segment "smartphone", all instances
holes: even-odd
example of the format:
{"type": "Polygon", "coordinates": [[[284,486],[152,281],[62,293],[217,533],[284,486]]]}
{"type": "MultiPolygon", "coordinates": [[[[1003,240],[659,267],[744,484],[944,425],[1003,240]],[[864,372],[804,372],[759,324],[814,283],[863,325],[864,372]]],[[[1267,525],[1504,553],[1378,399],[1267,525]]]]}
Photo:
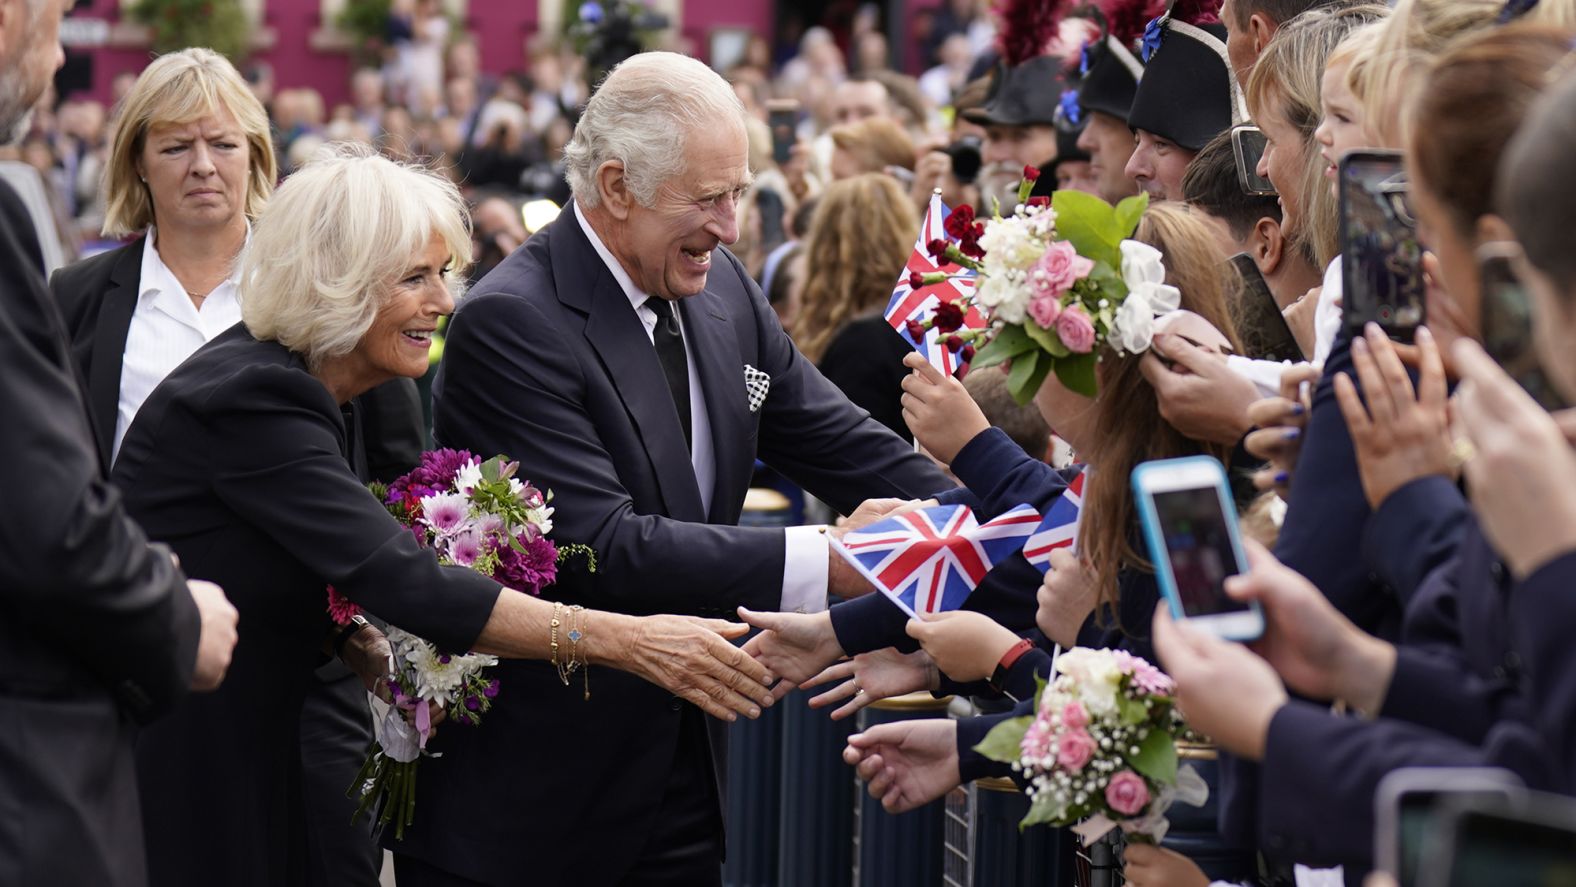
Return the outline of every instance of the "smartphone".
{"type": "Polygon", "coordinates": [[[1270,181],[1256,172],[1266,147],[1266,140],[1259,128],[1251,124],[1241,124],[1232,129],[1232,142],[1239,183],[1244,192],[1251,195],[1273,196],[1278,193],[1270,181]]]}
{"type": "Polygon", "coordinates": [[[1237,302],[1238,333],[1241,337],[1245,356],[1252,358],[1276,361],[1301,361],[1305,358],[1278,304],[1253,259],[1245,253],[1239,253],[1229,259],[1239,274],[1243,284],[1237,302]]]}
{"type": "Polygon", "coordinates": [[[1142,526],[1160,588],[1174,618],[1189,620],[1189,624],[1229,640],[1245,641],[1259,638],[1264,626],[1262,611],[1256,602],[1245,604],[1232,599],[1224,592],[1224,580],[1247,571],[1239,534],[1238,522],[1226,473],[1219,460],[1206,456],[1144,462],[1134,469],[1131,480],[1138,504],[1142,526]]]}
{"type": "Polygon", "coordinates": [[[1433,842],[1433,829],[1444,806],[1453,800],[1485,798],[1508,798],[1522,790],[1520,780],[1510,771],[1492,768],[1415,767],[1394,770],[1381,780],[1375,794],[1375,868],[1394,877],[1399,887],[1419,887],[1419,867],[1426,850],[1433,842]]]}
{"type": "Polygon", "coordinates": [[[1423,250],[1417,236],[1415,220],[1409,208],[1405,173],[1399,151],[1359,151],[1346,154],[1339,163],[1339,199],[1344,317],[1347,330],[1354,333],[1373,321],[1394,340],[1412,343],[1416,328],[1425,322],[1425,287],[1421,261],[1423,250]]]}
{"type": "Polygon", "coordinates": [[[1440,821],[1419,872],[1419,887],[1474,887],[1491,884],[1497,887],[1569,887],[1576,884],[1576,802],[1569,797],[1526,791],[1511,797],[1487,796],[1452,800],[1440,814],[1440,821]]]}
{"type": "Polygon", "coordinates": [[[797,129],[800,106],[799,101],[792,99],[772,99],[767,102],[768,116],[767,120],[772,139],[773,160],[779,166],[783,166],[790,160],[791,152],[797,138],[797,129]]]}
{"type": "Polygon", "coordinates": [[[1508,242],[1488,242],[1478,249],[1481,289],[1479,322],[1485,351],[1545,409],[1555,411],[1569,406],[1553,387],[1539,360],[1534,346],[1531,307],[1528,293],[1515,271],[1513,259],[1521,253],[1519,245],[1508,242]]]}

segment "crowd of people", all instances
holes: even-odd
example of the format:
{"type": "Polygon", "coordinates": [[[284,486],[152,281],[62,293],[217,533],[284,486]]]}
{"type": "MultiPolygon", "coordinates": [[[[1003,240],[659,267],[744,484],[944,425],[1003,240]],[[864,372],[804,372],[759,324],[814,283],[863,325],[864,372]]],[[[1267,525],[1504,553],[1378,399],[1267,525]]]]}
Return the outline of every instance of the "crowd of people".
{"type": "Polygon", "coordinates": [[[1576,333],[1576,200],[1576,1],[1102,0],[1094,5],[945,3],[931,18],[920,77],[894,72],[876,16],[861,13],[845,35],[809,28],[789,54],[758,38],[721,74],[680,52],[640,52],[592,84],[584,58],[542,43],[523,67],[495,78],[431,0],[396,4],[387,64],[354,71],[343,106],[197,47],[167,54],[117,81],[112,105],[49,94],[65,0],[0,0],[0,141],[29,169],[0,183],[0,338],[11,505],[0,531],[0,797],[0,884],[375,885],[387,847],[401,885],[721,884],[726,722],[756,716],[799,686],[823,686],[837,718],[907,692],[972,697],[992,713],[884,723],[852,736],[843,757],[889,812],[911,811],[978,777],[1025,777],[976,748],[1005,719],[1028,712],[1060,649],[1120,648],[1165,668],[1189,727],[1218,747],[1218,828],[1207,854],[1131,842],[1121,858],[1131,885],[1358,883],[1374,866],[1375,790],[1402,766],[1499,767],[1537,791],[1576,795],[1576,663],[1562,639],[1576,560],[1576,368],[1566,345],[1576,333]],[[1147,194],[1130,241],[1157,259],[1176,302],[1143,348],[1096,341],[1095,396],[1051,372],[1022,405],[995,368],[944,374],[898,335],[882,311],[904,279],[933,198],[987,216],[1020,203],[1020,185],[1036,198],[1077,190],[1112,203],[1147,194]],[[553,498],[553,539],[595,551],[596,572],[564,573],[540,598],[434,558],[363,486],[412,471],[434,445],[508,457],[553,498]],[[1042,510],[1082,486],[1076,548],[1057,550],[1044,574],[1018,553],[988,572],[958,611],[914,620],[830,549],[830,539],[918,506],[966,503],[983,522],[1026,502],[1042,510]],[[373,732],[365,694],[388,694],[390,624],[454,650],[493,654],[506,692],[481,728],[437,731],[418,779],[419,814],[400,838],[377,833],[345,798],[373,732]],[[1263,636],[1236,644],[1174,620],[1147,557],[1131,477],[1141,462],[1208,455],[1229,468],[1250,561],[1225,592],[1263,610],[1263,636]],[[1400,158],[1427,323],[1394,336],[1393,316],[1358,314],[1339,180],[1354,151],[1400,158]],[[759,461],[824,509],[830,525],[739,526],[759,461]],[[377,617],[334,626],[324,606],[327,586],[377,617]],[[1510,258],[1519,305],[1484,278],[1488,255],[1510,258]]]}

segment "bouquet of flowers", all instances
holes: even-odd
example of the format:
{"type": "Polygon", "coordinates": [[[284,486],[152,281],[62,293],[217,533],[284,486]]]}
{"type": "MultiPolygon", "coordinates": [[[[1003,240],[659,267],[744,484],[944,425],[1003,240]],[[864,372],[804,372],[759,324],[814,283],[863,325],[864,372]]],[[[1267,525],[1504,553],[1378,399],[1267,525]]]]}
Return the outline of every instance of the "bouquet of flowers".
{"type": "Polygon", "coordinates": [[[976,748],[992,760],[1012,763],[1013,770],[1027,775],[1032,806],[1019,827],[1043,823],[1073,827],[1087,845],[1115,828],[1159,842],[1169,826],[1164,814],[1175,800],[1201,806],[1208,798],[1207,786],[1191,767],[1179,767],[1175,742],[1187,731],[1174,707],[1173,680],[1146,661],[1121,650],[1074,648],[1057,657],[1052,681],[1042,687],[1033,715],[1012,719],[997,725],[976,748]]]}
{"type": "MultiPolygon", "coordinates": [[[[468,452],[445,449],[424,453],[419,466],[387,487],[375,483],[371,488],[388,510],[446,565],[466,566],[516,590],[535,595],[556,580],[559,561],[572,556],[584,556],[595,570],[594,554],[584,545],[558,547],[546,538],[552,529],[550,495],[515,477],[519,464],[498,456],[484,462],[468,452]]],[[[355,818],[381,800],[380,826],[394,821],[398,839],[413,819],[416,769],[432,731],[436,707],[447,713],[450,721],[476,726],[499,692],[499,681],[485,674],[499,660],[486,654],[445,652],[422,638],[391,625],[386,635],[393,653],[388,684],[393,702],[371,697],[376,738],[348,796],[359,798],[355,818]]],[[[330,586],[328,608],[336,623],[347,624],[360,610],[330,586]]]]}
{"type": "Polygon", "coordinates": [[[948,237],[932,240],[926,247],[941,270],[923,274],[914,271],[909,282],[917,289],[957,277],[977,277],[973,294],[940,304],[930,319],[911,322],[910,335],[920,341],[931,326],[948,335],[947,346],[969,358],[975,369],[1012,361],[1007,386],[1020,405],[1030,399],[1053,370],[1065,387],[1092,397],[1096,392],[1096,366],[1099,348],[1107,343],[1119,354],[1143,352],[1151,344],[1155,315],[1178,309],[1180,291],[1164,283],[1165,271],[1158,249],[1130,239],[1148,203],[1145,195],[1125,199],[1114,207],[1097,197],[1077,191],[1059,190],[1050,198],[1028,196],[1040,172],[1027,166],[1019,188],[1019,204],[1009,215],[979,221],[970,205],[955,208],[945,222],[948,237]],[[962,329],[970,308],[979,308],[991,322],[985,330],[962,329]]]}

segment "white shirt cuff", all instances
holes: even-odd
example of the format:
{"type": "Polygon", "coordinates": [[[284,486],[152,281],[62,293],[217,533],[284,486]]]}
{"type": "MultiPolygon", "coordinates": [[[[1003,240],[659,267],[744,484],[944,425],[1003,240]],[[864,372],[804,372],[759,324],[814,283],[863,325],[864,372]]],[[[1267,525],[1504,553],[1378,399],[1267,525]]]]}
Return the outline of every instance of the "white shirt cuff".
{"type": "Polygon", "coordinates": [[[801,526],[785,528],[785,556],[780,609],[785,612],[814,613],[827,609],[829,543],[823,526],[801,526]]]}

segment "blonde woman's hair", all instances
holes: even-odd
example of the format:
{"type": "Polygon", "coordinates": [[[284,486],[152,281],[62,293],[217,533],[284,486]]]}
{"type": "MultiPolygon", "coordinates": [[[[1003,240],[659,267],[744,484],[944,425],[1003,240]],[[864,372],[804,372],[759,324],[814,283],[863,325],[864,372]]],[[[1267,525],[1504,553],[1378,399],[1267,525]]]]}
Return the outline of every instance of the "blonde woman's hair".
{"type": "Polygon", "coordinates": [[[1300,133],[1299,144],[1292,146],[1303,160],[1297,165],[1305,171],[1297,185],[1302,209],[1296,230],[1287,232],[1294,245],[1321,267],[1327,265],[1338,251],[1337,206],[1322,178],[1322,169],[1312,160],[1316,151],[1314,133],[1321,119],[1320,84],[1329,56],[1343,39],[1356,29],[1382,19],[1390,13],[1386,7],[1366,4],[1343,7],[1320,7],[1301,14],[1279,28],[1252,69],[1247,86],[1247,102],[1253,118],[1259,120],[1272,113],[1283,118],[1300,133]]]}
{"type": "Polygon", "coordinates": [[[793,332],[797,348],[812,362],[818,361],[833,338],[850,320],[886,304],[913,248],[920,220],[911,200],[894,179],[881,173],[867,173],[830,184],[821,195],[806,242],[802,303],[793,332]]]}
{"type": "Polygon", "coordinates": [[[1397,0],[1392,14],[1382,27],[1370,53],[1372,68],[1362,91],[1357,93],[1369,129],[1383,147],[1401,149],[1407,142],[1410,124],[1402,110],[1409,102],[1409,91],[1429,62],[1456,38],[1493,25],[1504,6],[1504,0],[1397,0]]]}
{"type": "Polygon", "coordinates": [[[361,143],[331,144],[284,183],[254,227],[250,244],[242,258],[239,288],[243,322],[257,339],[275,341],[304,356],[314,370],[327,359],[350,353],[365,336],[385,300],[388,288],[402,276],[435,235],[443,240],[452,261],[444,276],[457,298],[462,290],[461,275],[473,256],[467,205],[454,184],[428,169],[388,160],[361,143]]]}
{"type": "Polygon", "coordinates": [[[111,139],[105,179],[106,211],[103,232],[106,237],[121,237],[142,232],[156,221],[151,197],[136,168],[149,130],[154,127],[187,124],[225,111],[232,115],[244,134],[249,151],[249,173],[243,212],[255,222],[273,191],[278,172],[267,113],[230,62],[207,48],[190,48],[158,57],[141,73],[120,107],[111,139]]]}
{"type": "MultiPolygon", "coordinates": [[[[1377,67],[1377,49],[1380,36],[1385,25],[1384,21],[1376,21],[1353,30],[1337,46],[1331,53],[1326,62],[1326,69],[1345,64],[1346,69],[1343,79],[1346,87],[1359,102],[1365,94],[1373,74],[1377,67]]],[[[1365,112],[1362,127],[1365,133],[1372,134],[1375,128],[1365,112]]]]}
{"type": "Polygon", "coordinates": [[[908,134],[893,120],[877,117],[850,124],[834,127],[828,134],[834,146],[844,151],[858,163],[862,173],[880,172],[891,166],[912,170],[915,165],[915,148],[908,134]]]}

